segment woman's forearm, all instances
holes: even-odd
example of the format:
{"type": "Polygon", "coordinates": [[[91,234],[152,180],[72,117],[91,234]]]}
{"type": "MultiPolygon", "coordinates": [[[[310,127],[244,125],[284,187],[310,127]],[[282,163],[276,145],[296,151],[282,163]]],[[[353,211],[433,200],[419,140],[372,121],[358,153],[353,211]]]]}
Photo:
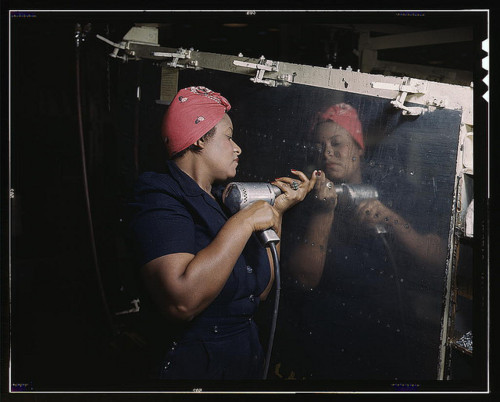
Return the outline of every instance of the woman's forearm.
{"type": "Polygon", "coordinates": [[[394,219],[397,223],[391,226],[394,237],[409,253],[417,258],[421,262],[428,265],[435,266],[444,263],[447,251],[445,241],[435,234],[421,234],[414,230],[411,225],[398,216],[394,219]]]}
{"type": "Polygon", "coordinates": [[[366,227],[374,227],[377,225],[383,225],[392,235],[395,241],[401,247],[407,251],[420,262],[429,265],[434,266],[443,262],[446,256],[447,249],[445,241],[435,234],[422,234],[418,232],[401,216],[377,200],[368,200],[361,203],[358,208],[357,215],[360,225],[366,225],[366,227]]]}
{"type": "Polygon", "coordinates": [[[304,237],[304,241],[298,244],[290,254],[288,266],[292,275],[301,282],[304,286],[313,288],[317,286],[322,276],[326,259],[327,246],[334,217],[333,210],[328,212],[315,214],[311,217],[304,237]]]}

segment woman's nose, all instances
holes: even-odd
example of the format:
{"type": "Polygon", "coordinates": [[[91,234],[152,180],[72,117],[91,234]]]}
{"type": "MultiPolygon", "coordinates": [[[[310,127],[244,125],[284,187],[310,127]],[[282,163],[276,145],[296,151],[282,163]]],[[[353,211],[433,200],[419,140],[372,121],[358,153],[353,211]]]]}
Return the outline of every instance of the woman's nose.
{"type": "Polygon", "coordinates": [[[326,147],[324,151],[324,156],[326,157],[330,157],[332,155],[337,158],[340,157],[340,152],[336,150],[334,151],[332,148],[326,147]]]}
{"type": "Polygon", "coordinates": [[[234,142],[234,152],[238,155],[240,155],[242,151],[240,147],[234,142]]]}

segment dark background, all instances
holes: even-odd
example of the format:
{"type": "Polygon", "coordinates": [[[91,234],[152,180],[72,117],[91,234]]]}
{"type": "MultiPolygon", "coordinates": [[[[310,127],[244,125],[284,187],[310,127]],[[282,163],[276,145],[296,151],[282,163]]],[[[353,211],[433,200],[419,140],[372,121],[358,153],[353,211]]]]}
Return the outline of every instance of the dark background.
{"type": "MultiPolygon", "coordinates": [[[[141,375],[139,366],[133,363],[140,360],[141,345],[136,335],[136,322],[127,315],[115,317],[113,313],[129,309],[137,292],[129,246],[124,227],[126,218],[123,206],[129,196],[133,182],[140,171],[161,168],[164,156],[160,140],[148,134],[157,127],[164,107],[151,101],[159,98],[159,69],[150,62],[123,62],[109,57],[110,47],[93,36],[98,33],[116,42],[137,22],[161,23],[159,43],[163,46],[191,48],[208,52],[258,57],[309,65],[359,68],[353,49],[357,48],[358,35],[355,29],[339,28],[335,24],[411,24],[429,29],[475,25],[482,27],[485,19],[465,13],[428,13],[420,17],[402,17],[389,13],[259,13],[251,17],[243,13],[90,13],[27,12],[10,19],[10,64],[11,71],[10,90],[10,144],[6,144],[5,123],[2,128],[2,142],[10,151],[3,160],[2,179],[7,182],[7,171],[10,167],[10,186],[15,192],[11,202],[11,215],[6,217],[5,203],[2,209],[3,249],[3,274],[2,303],[11,320],[10,333],[3,337],[3,346],[11,342],[12,383],[21,391],[68,390],[128,390],[141,375]],[[80,143],[76,85],[78,51],[80,59],[79,67],[85,152],[92,221],[88,220],[80,143]],[[74,36],[76,23],[92,25],[77,51],[74,36]],[[141,83],[143,102],[136,101],[136,84],[141,83]],[[92,233],[95,237],[97,261],[92,250],[92,233]],[[6,238],[11,240],[10,249],[6,249],[6,238]],[[10,296],[5,286],[10,280],[10,296]]],[[[444,67],[478,71],[478,44],[470,43],[387,52],[384,56],[389,60],[424,64],[437,63],[444,67]]],[[[2,381],[4,391],[12,384],[2,381]]]]}

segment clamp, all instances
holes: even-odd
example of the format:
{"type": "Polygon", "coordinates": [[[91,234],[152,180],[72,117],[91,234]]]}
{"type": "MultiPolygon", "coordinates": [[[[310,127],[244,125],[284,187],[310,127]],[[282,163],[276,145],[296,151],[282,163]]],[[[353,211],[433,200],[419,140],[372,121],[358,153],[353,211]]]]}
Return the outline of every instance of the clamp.
{"type": "Polygon", "coordinates": [[[403,84],[395,84],[379,82],[373,82],[370,84],[372,88],[381,89],[391,90],[395,90],[400,91],[395,100],[390,101],[392,102],[390,103],[397,108],[401,109],[403,115],[420,115],[424,113],[424,108],[420,107],[410,107],[404,106],[404,103],[408,94],[408,93],[417,94],[425,94],[427,91],[427,85],[424,81],[412,80],[407,77],[403,77],[403,84]]]}
{"type": "Polygon", "coordinates": [[[256,76],[249,79],[255,83],[262,83],[268,86],[275,87],[279,85],[283,85],[287,86],[293,83],[294,78],[294,74],[285,74],[279,75],[275,78],[264,78],[264,74],[267,72],[279,72],[279,62],[275,62],[271,60],[266,60],[264,56],[261,56],[258,63],[254,63],[246,62],[238,60],[233,60],[233,64],[239,67],[243,67],[257,70],[256,71],[256,76]]]}
{"type": "Polygon", "coordinates": [[[193,49],[186,50],[188,49],[179,48],[176,53],[164,52],[155,51],[151,52],[151,56],[156,57],[170,58],[174,59],[170,62],[166,63],[167,66],[174,68],[190,68],[198,70],[202,69],[198,65],[198,60],[190,60],[184,64],[178,64],[180,59],[191,59],[191,54],[193,49]]]}

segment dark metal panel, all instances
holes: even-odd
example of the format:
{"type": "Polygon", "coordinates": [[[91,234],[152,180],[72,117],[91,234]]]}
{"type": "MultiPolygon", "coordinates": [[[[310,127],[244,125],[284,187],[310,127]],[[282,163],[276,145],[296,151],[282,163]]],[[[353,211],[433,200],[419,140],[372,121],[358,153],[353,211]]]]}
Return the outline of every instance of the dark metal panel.
{"type": "MultiPolygon", "coordinates": [[[[185,71],[181,73],[180,87],[191,85],[204,85],[223,94],[234,105],[230,115],[235,126],[234,137],[242,149],[237,181],[271,181],[276,177],[291,176],[290,169],[299,169],[309,173],[322,166],[311,138],[311,126],[315,114],[329,105],[346,102],[357,110],[362,124],[366,147],[362,163],[364,182],[377,188],[381,202],[402,218],[401,224],[423,236],[433,235],[419,245],[420,258],[390,231],[381,234],[360,224],[352,214],[336,210],[337,226],[326,245],[311,244],[305,236],[314,207],[310,197],[285,215],[281,249],[283,284],[281,308],[270,373],[273,378],[342,379],[363,380],[431,380],[437,378],[437,373],[447,253],[452,208],[461,111],[437,109],[417,117],[404,116],[386,99],[300,85],[272,88],[253,84],[245,77],[226,73],[185,71]],[[305,245],[311,248],[322,246],[326,248],[326,262],[320,283],[313,290],[303,285],[290,269],[290,259],[297,247],[305,245]],[[441,244],[440,256],[426,260],[435,250],[437,244],[441,244]]],[[[269,304],[264,303],[260,319],[265,341],[269,304]]]]}

